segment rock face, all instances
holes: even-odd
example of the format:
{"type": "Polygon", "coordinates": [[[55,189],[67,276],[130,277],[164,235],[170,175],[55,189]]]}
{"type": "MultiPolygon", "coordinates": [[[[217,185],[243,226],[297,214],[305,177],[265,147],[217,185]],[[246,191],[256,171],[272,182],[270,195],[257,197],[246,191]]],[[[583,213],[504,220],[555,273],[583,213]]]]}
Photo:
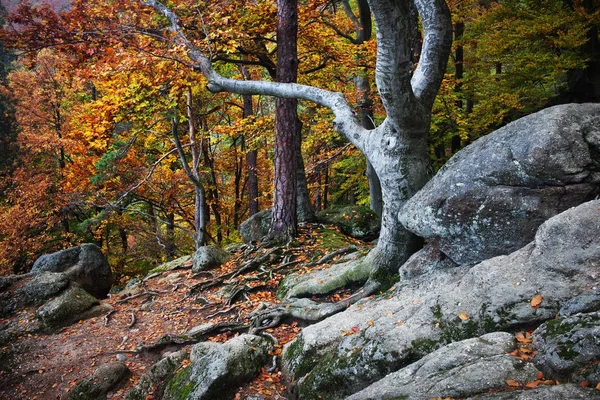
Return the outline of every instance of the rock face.
{"type": "Polygon", "coordinates": [[[466,266],[450,267],[437,259],[435,269],[423,261],[423,254],[414,255],[399,271],[406,279],[401,279],[394,290],[383,295],[361,301],[345,311],[304,329],[296,339],[284,348],[283,366],[288,379],[297,382],[297,388],[301,398],[314,398],[318,395],[331,400],[338,399],[359,391],[374,382],[424,356],[447,343],[519,326],[544,322],[553,318],[568,301],[589,292],[597,284],[600,273],[600,201],[591,201],[553,217],[539,228],[533,242],[509,255],[492,258],[470,268],[466,266]],[[540,293],[544,297],[538,308],[531,307],[531,299],[540,293]],[[405,267],[411,272],[403,274],[405,267]]]}
{"type": "Polygon", "coordinates": [[[126,400],[145,400],[150,396],[154,398],[161,398],[164,387],[163,384],[166,380],[172,377],[174,373],[188,354],[184,350],[175,352],[163,358],[152,366],[140,379],[138,383],[131,389],[127,392],[124,398],[126,400]]]}
{"type": "Polygon", "coordinates": [[[193,256],[193,261],[192,272],[196,273],[205,270],[218,267],[226,261],[228,257],[228,253],[215,246],[202,246],[196,250],[193,256]]]}
{"type": "Polygon", "coordinates": [[[36,317],[44,329],[50,329],[66,325],[88,316],[83,314],[99,304],[98,300],[83,289],[76,285],[73,286],[64,291],[61,295],[49,301],[39,308],[36,313],[36,317]]]}
{"type": "Polygon", "coordinates": [[[124,363],[120,362],[113,362],[99,367],[90,377],[86,378],[77,384],[69,393],[69,400],[99,400],[107,398],[107,393],[113,389],[127,377],[130,375],[130,371],[124,363]]]}
{"type": "Polygon", "coordinates": [[[582,387],[572,384],[562,384],[555,386],[545,386],[536,388],[531,390],[521,391],[513,391],[501,393],[479,396],[473,399],[469,398],[466,400],[596,400],[600,399],[600,393],[594,389],[582,387]]]}
{"type": "Polygon", "coordinates": [[[260,241],[268,234],[272,217],[272,212],[271,208],[266,210],[263,210],[252,216],[242,223],[239,227],[239,231],[245,244],[260,241]]]}
{"type": "Polygon", "coordinates": [[[64,272],[69,279],[79,284],[87,291],[98,298],[104,298],[108,293],[112,285],[112,274],[106,258],[102,253],[99,247],[93,244],[83,244],[83,245],[67,249],[50,254],[43,255],[36,260],[32,268],[32,272],[64,272]]]}
{"type": "Polygon", "coordinates": [[[24,285],[22,290],[28,303],[39,305],[51,297],[55,296],[63,290],[66,289],[69,284],[69,280],[67,276],[62,273],[43,272],[36,275],[28,282],[24,285]]]}
{"type": "Polygon", "coordinates": [[[533,336],[537,353],[533,360],[536,366],[547,375],[559,380],[573,379],[571,375],[575,374],[575,380],[581,381],[586,380],[594,387],[600,382],[600,368],[592,362],[600,358],[600,311],[586,314],[580,314],[570,317],[548,321],[536,329],[533,336]]]}
{"type": "Polygon", "coordinates": [[[381,226],[379,216],[367,207],[357,206],[348,206],[344,207],[338,207],[327,209],[318,213],[317,218],[319,222],[335,225],[346,235],[362,240],[369,241],[376,239],[378,237],[381,226]]]}
{"type": "Polygon", "coordinates": [[[399,215],[400,220],[410,230],[423,238],[439,240],[440,250],[458,264],[474,264],[495,256],[511,253],[531,241],[538,226],[550,217],[593,198],[600,193],[600,104],[568,104],[549,108],[520,119],[478,140],[455,155],[422,190],[409,200],[399,215]]]}
{"type": "Polygon", "coordinates": [[[241,335],[223,344],[208,342],[199,343],[193,347],[190,358],[191,364],[176,375],[167,385],[163,400],[208,399],[228,398],[228,394],[235,390],[239,384],[256,376],[267,360],[268,352],[272,347],[270,343],[262,337],[251,335],[241,335]]]}
{"type": "Polygon", "coordinates": [[[487,392],[505,385],[507,380],[512,380],[522,385],[535,380],[538,370],[531,364],[507,354],[517,349],[517,344],[512,334],[498,332],[450,344],[430,354],[418,361],[398,371],[392,373],[361,391],[351,396],[346,400],[391,399],[461,398],[487,392]]]}

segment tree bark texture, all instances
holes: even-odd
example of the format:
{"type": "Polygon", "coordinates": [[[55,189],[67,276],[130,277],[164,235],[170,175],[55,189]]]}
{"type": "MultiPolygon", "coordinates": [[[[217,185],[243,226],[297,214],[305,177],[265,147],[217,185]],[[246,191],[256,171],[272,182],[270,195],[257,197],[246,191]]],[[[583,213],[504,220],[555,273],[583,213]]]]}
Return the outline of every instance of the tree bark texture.
{"type": "MultiPolygon", "coordinates": [[[[297,100],[293,98],[276,98],[276,131],[275,148],[274,195],[272,219],[269,236],[275,238],[285,238],[295,236],[296,232],[297,218],[296,214],[297,208],[296,200],[297,192],[296,172],[297,166],[297,147],[299,124],[297,113],[297,100]]],[[[277,81],[283,83],[291,83],[296,82],[298,65],[297,50],[297,35],[298,23],[297,0],[277,0],[277,81]]]]}

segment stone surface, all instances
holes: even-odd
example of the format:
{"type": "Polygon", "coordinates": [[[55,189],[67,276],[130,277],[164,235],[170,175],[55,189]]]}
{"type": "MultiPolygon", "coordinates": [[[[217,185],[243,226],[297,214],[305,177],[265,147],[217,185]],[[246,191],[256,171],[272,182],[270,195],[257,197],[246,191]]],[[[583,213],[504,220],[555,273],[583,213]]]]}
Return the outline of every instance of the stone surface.
{"type": "Polygon", "coordinates": [[[50,254],[43,255],[36,260],[32,268],[32,272],[64,272],[70,280],[76,282],[91,294],[99,298],[104,298],[108,293],[112,285],[112,274],[106,258],[102,253],[99,247],[93,244],[83,244],[83,245],[67,249],[50,254]]]}
{"type": "Polygon", "coordinates": [[[552,107],[520,119],[478,140],[459,152],[447,162],[426,186],[409,200],[400,213],[399,218],[408,229],[427,239],[439,239],[441,251],[458,264],[474,264],[495,256],[509,254],[531,241],[538,226],[552,216],[595,197],[600,193],[600,104],[571,104],[552,107]]]}
{"type": "Polygon", "coordinates": [[[570,316],[575,314],[596,311],[600,311],[600,288],[596,287],[589,292],[575,297],[564,304],[559,311],[559,315],[563,317],[570,316]]]}
{"type": "Polygon", "coordinates": [[[39,305],[51,297],[55,296],[63,290],[69,285],[69,280],[66,274],[62,273],[43,272],[38,274],[37,274],[28,282],[22,287],[22,292],[27,302],[30,303],[39,305]]]}
{"type": "Polygon", "coordinates": [[[322,211],[317,214],[317,218],[319,222],[335,225],[345,234],[351,237],[367,241],[373,240],[377,238],[381,227],[379,216],[373,211],[366,207],[358,206],[347,206],[343,207],[336,207],[327,209],[322,211]]]}
{"type": "MultiPolygon", "coordinates": [[[[429,268],[426,262],[409,260],[410,273],[399,273],[406,276],[391,290],[383,295],[361,301],[342,312],[316,324],[304,328],[296,340],[285,346],[283,357],[283,368],[289,380],[298,382],[298,391],[301,397],[312,398],[317,395],[332,400],[357,392],[391,372],[402,368],[445,344],[490,332],[543,322],[553,318],[567,301],[590,291],[598,282],[600,273],[600,201],[592,201],[555,216],[540,227],[533,242],[508,256],[500,256],[471,267],[429,268]],[[538,308],[532,308],[530,300],[539,293],[544,298],[538,308]]],[[[439,264],[439,257],[434,257],[433,262],[439,264]]]]}
{"type": "Polygon", "coordinates": [[[192,266],[192,255],[186,255],[176,259],[162,264],[156,267],[149,271],[149,274],[167,271],[179,268],[184,268],[192,266]]]}
{"type": "Polygon", "coordinates": [[[102,400],[107,398],[107,394],[127,377],[131,373],[126,364],[119,362],[114,362],[103,365],[96,369],[92,375],[78,383],[69,393],[69,400],[102,400]]]}
{"type": "Polygon", "coordinates": [[[487,392],[491,390],[506,386],[506,380],[512,380],[522,385],[535,380],[538,370],[530,363],[526,363],[508,354],[518,348],[513,334],[497,332],[450,344],[397,371],[390,374],[359,392],[351,396],[346,400],[391,399],[461,398],[487,392]]]}
{"type": "MultiPolygon", "coordinates": [[[[543,371],[545,375],[562,381],[567,380],[587,380],[587,375],[595,373],[598,367],[592,363],[600,360],[600,312],[584,314],[578,314],[570,317],[560,318],[546,322],[536,329],[533,335],[535,347],[537,351],[534,362],[539,369],[543,371]]],[[[590,383],[594,386],[600,382],[592,380],[590,383]]]]}
{"type": "Polygon", "coordinates": [[[146,400],[148,395],[152,395],[152,398],[161,398],[165,382],[172,377],[174,373],[179,367],[188,354],[183,350],[169,354],[153,365],[140,379],[138,383],[126,393],[124,400],[146,400]]]}
{"type": "Polygon", "coordinates": [[[543,386],[531,390],[519,391],[512,391],[501,393],[490,394],[466,399],[467,400],[591,400],[600,399],[600,392],[594,389],[586,388],[571,384],[562,384],[555,386],[543,386]]]}
{"type": "Polygon", "coordinates": [[[272,217],[272,212],[271,208],[266,210],[263,210],[252,216],[242,223],[240,224],[239,229],[240,234],[244,243],[260,242],[268,233],[272,217]]]}
{"type": "Polygon", "coordinates": [[[202,246],[197,249],[193,256],[193,261],[192,272],[196,273],[205,270],[218,267],[226,261],[228,257],[228,253],[215,246],[202,246]]]}
{"type": "Polygon", "coordinates": [[[62,293],[57,297],[49,301],[40,307],[35,314],[42,327],[46,329],[52,329],[58,327],[67,325],[82,318],[82,314],[100,303],[94,296],[93,296],[77,285],[73,285],[62,293]]]}
{"type": "Polygon", "coordinates": [[[168,400],[178,399],[182,400],[189,399],[209,399],[226,398],[242,383],[256,376],[267,360],[268,352],[272,347],[269,341],[261,337],[252,335],[240,335],[223,344],[208,342],[200,343],[194,346],[190,358],[191,364],[180,372],[168,382],[163,399],[168,400]]]}

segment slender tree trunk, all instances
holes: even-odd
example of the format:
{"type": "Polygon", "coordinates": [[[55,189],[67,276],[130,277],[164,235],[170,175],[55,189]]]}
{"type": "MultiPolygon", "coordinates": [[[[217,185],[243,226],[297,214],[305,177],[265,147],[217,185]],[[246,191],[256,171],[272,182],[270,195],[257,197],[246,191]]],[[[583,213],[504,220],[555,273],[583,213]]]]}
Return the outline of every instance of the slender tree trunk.
{"type": "Polygon", "coordinates": [[[301,129],[302,123],[297,119],[299,125],[297,137],[297,151],[296,156],[297,168],[296,172],[297,190],[297,218],[298,222],[315,222],[315,215],[310,200],[310,196],[307,185],[306,179],[305,168],[301,151],[301,144],[302,140],[301,129]]]}
{"type": "Polygon", "coordinates": [[[175,248],[176,250],[175,241],[175,216],[173,212],[169,212],[167,215],[166,226],[166,238],[165,249],[166,253],[167,261],[169,261],[175,258],[175,248]]]}
{"type": "MultiPolygon", "coordinates": [[[[246,160],[248,176],[247,185],[248,185],[249,211],[250,216],[258,213],[259,209],[259,200],[258,202],[259,194],[257,168],[257,149],[247,150],[246,156],[246,160]]],[[[253,115],[252,95],[243,95],[243,117],[247,118],[253,115]]],[[[245,79],[249,80],[250,76],[245,68],[241,69],[245,79]]]]}
{"type": "MultiPolygon", "coordinates": [[[[462,90],[462,83],[464,72],[464,50],[462,45],[457,45],[455,52],[455,58],[454,62],[455,66],[455,77],[456,83],[454,91],[460,94],[462,90]]],[[[454,24],[454,40],[461,40],[464,33],[464,22],[461,21],[454,24]]],[[[451,152],[453,154],[459,150],[461,146],[461,140],[460,135],[456,134],[451,138],[451,152]]],[[[462,112],[463,106],[463,102],[460,96],[456,103],[459,112],[462,112]]]]}
{"type": "MultiPolygon", "coordinates": [[[[276,107],[275,173],[274,197],[272,219],[269,236],[273,238],[289,238],[295,236],[297,223],[296,206],[297,187],[296,176],[297,160],[296,162],[298,129],[297,112],[297,99],[276,98],[276,107]]],[[[297,0],[278,0],[277,47],[277,81],[287,83],[296,82],[298,62],[297,55],[297,31],[298,25],[297,0]]]]}

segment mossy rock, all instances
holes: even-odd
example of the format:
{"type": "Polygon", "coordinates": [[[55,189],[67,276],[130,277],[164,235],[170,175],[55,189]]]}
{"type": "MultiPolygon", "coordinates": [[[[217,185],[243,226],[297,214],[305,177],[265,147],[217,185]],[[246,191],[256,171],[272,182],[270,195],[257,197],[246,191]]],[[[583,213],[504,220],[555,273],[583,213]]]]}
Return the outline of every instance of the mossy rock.
{"type": "Polygon", "coordinates": [[[175,375],[167,384],[163,399],[168,400],[207,399],[228,398],[239,385],[253,378],[260,372],[261,368],[267,361],[268,353],[272,348],[271,342],[261,337],[252,335],[241,335],[223,344],[219,344],[211,342],[206,342],[195,345],[190,356],[191,364],[175,375]]]}
{"type": "Polygon", "coordinates": [[[98,300],[78,285],[73,285],[57,297],[49,301],[39,308],[36,313],[36,317],[44,329],[48,330],[67,325],[82,318],[82,314],[99,304],[98,300]]]}
{"type": "Polygon", "coordinates": [[[367,207],[359,206],[345,206],[343,207],[336,207],[327,209],[317,214],[319,222],[335,225],[345,234],[354,238],[366,241],[370,241],[377,238],[381,227],[380,223],[380,219],[378,215],[367,207]]]}

